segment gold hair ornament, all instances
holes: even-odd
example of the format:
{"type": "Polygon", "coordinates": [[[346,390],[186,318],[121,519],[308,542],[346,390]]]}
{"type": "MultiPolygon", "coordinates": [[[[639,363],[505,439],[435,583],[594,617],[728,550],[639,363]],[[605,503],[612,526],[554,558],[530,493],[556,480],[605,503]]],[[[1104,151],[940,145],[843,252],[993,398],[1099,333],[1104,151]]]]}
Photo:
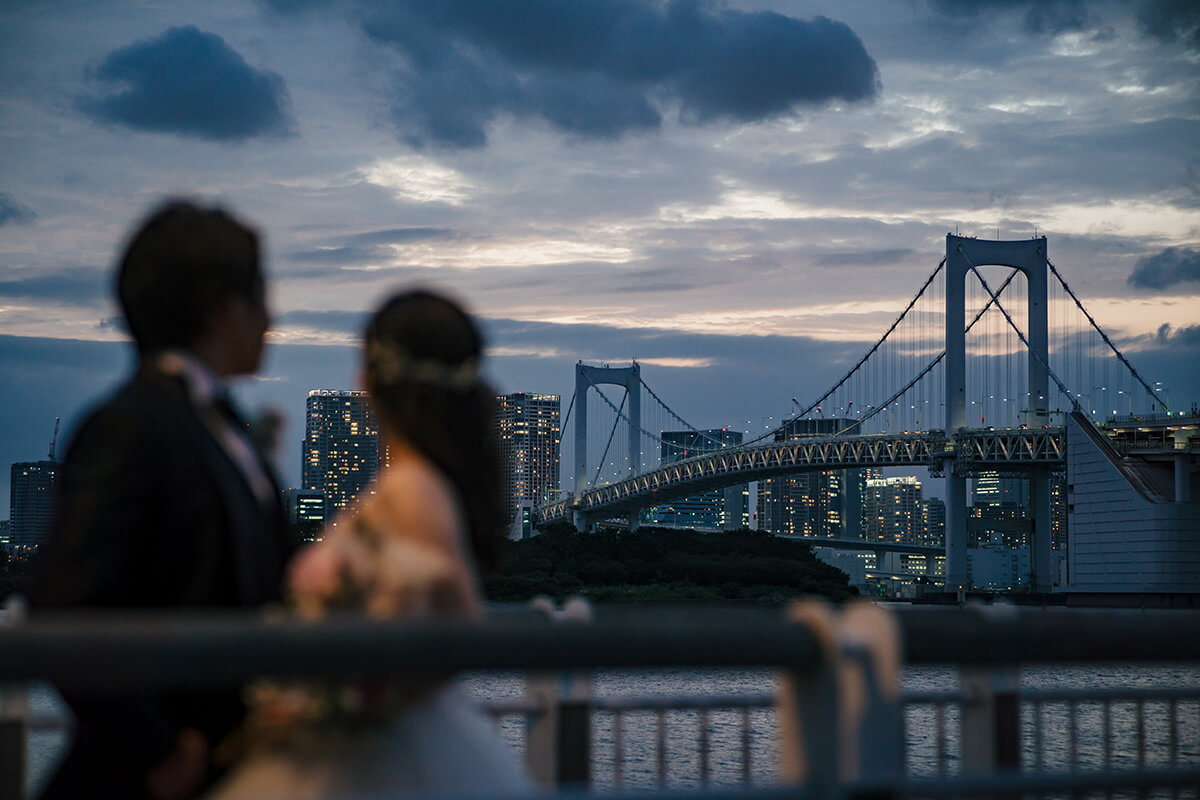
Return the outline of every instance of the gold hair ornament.
{"type": "Polygon", "coordinates": [[[474,387],[480,376],[480,360],[475,356],[456,364],[450,364],[427,358],[416,358],[393,344],[375,341],[368,347],[368,359],[377,380],[384,384],[395,384],[401,382],[408,382],[461,391],[474,387]]]}

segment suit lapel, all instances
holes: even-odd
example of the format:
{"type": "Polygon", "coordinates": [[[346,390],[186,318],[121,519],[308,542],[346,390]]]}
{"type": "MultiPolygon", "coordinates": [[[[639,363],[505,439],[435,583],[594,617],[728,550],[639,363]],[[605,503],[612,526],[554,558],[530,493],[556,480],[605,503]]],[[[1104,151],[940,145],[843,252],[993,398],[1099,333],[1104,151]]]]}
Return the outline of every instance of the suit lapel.
{"type": "Polygon", "coordinates": [[[220,497],[229,525],[226,534],[233,558],[239,601],[243,604],[257,604],[272,596],[277,588],[278,571],[272,568],[271,559],[262,544],[271,538],[267,522],[269,518],[263,511],[247,481],[219,443],[218,434],[213,428],[216,412],[211,409],[200,409],[193,404],[185,386],[180,379],[152,369],[155,379],[168,383],[177,394],[188,426],[188,435],[199,443],[196,450],[205,471],[211,478],[220,497]]]}

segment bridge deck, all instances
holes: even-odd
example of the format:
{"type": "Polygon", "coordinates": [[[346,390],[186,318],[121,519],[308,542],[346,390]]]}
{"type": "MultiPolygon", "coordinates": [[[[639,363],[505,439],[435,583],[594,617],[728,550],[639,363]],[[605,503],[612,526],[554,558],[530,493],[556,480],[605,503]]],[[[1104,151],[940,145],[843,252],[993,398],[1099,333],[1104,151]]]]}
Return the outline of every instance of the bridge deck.
{"type": "Polygon", "coordinates": [[[1026,468],[1038,465],[1061,466],[1065,456],[1065,430],[1056,427],[1039,429],[961,430],[950,438],[942,431],[926,431],[889,435],[871,435],[800,438],[754,446],[730,447],[693,457],[538,508],[534,513],[537,524],[567,518],[577,511],[595,519],[629,512],[715,488],[720,488],[774,476],[811,471],[891,466],[921,466],[941,469],[949,462],[955,462],[959,471],[1026,468]]]}

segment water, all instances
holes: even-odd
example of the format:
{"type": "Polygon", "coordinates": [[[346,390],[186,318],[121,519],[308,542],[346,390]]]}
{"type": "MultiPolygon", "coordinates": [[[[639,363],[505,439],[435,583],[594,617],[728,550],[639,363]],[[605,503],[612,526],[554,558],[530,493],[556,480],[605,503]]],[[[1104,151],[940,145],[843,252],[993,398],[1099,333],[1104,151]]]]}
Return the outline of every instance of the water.
{"type": "MultiPolygon", "coordinates": [[[[594,697],[665,697],[718,695],[755,695],[775,692],[776,680],[771,670],[718,670],[668,669],[648,671],[600,671],[592,677],[594,697]]],[[[1025,669],[1021,684],[1030,689],[1192,688],[1200,695],[1200,666],[1106,665],[1025,669]]],[[[657,713],[652,711],[622,714],[621,787],[650,788],[658,785],[657,713]]],[[[700,787],[699,711],[666,712],[666,779],[670,788],[700,787]]],[[[742,783],[742,712],[735,709],[708,712],[710,782],[719,786],[742,783]]],[[[910,775],[927,776],[939,773],[936,717],[932,707],[920,706],[906,709],[906,767],[910,775]]],[[[767,785],[778,781],[778,722],[772,708],[751,709],[749,732],[750,777],[753,783],[767,785]]],[[[592,775],[597,790],[616,788],[614,713],[595,713],[592,728],[592,775]]],[[[1069,741],[1066,704],[1054,703],[1042,707],[1042,768],[1053,770],[1068,769],[1069,741]]],[[[1110,751],[1112,768],[1134,768],[1137,764],[1137,712],[1133,703],[1112,704],[1110,751]]],[[[1080,703],[1077,726],[1079,765],[1082,769],[1102,769],[1105,762],[1101,703],[1080,703]]],[[[1146,702],[1143,720],[1146,742],[1145,765],[1166,767],[1170,745],[1167,702],[1146,702]]],[[[29,744],[30,786],[38,787],[63,753],[66,735],[59,730],[32,733],[29,744]]],[[[1192,699],[1177,704],[1178,726],[1177,757],[1180,764],[1200,765],[1200,702],[1192,699]]],[[[516,698],[524,693],[524,678],[517,674],[475,674],[462,679],[468,691],[481,701],[516,698]]],[[[905,691],[952,691],[958,688],[958,672],[953,668],[909,667],[902,676],[905,691]]],[[[1022,707],[1022,763],[1025,768],[1039,767],[1032,705],[1022,707]]],[[[946,772],[958,771],[958,709],[949,706],[944,717],[946,772]]],[[[64,713],[58,697],[49,686],[37,686],[31,693],[31,708],[35,714],[64,713]]],[[[499,733],[517,752],[524,753],[524,718],[513,716],[499,720],[499,733]]]]}

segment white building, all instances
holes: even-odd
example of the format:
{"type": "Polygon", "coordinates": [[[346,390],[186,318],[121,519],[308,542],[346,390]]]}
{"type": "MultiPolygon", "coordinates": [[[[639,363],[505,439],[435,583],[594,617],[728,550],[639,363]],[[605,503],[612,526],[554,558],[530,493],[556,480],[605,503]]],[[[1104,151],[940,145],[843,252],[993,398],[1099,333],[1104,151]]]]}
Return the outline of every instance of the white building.
{"type": "Polygon", "coordinates": [[[1200,470],[1196,466],[1197,455],[1188,448],[1188,439],[1199,431],[1179,430],[1176,435],[1176,452],[1168,451],[1159,459],[1124,459],[1103,433],[1072,415],[1067,424],[1068,583],[1071,593],[1118,595],[1136,593],[1171,594],[1200,594],[1200,497],[1197,492],[1200,470]]]}

